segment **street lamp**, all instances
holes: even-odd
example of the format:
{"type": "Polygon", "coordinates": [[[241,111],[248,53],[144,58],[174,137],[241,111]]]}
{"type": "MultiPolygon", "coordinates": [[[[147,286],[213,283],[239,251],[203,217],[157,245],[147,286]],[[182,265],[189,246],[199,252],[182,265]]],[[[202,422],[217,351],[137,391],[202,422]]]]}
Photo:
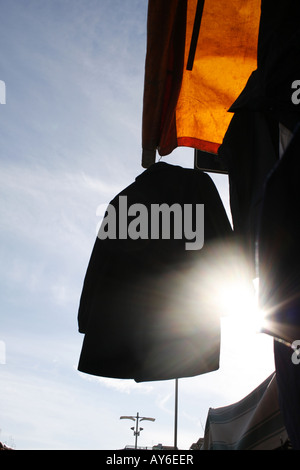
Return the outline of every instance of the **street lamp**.
{"type": "Polygon", "coordinates": [[[134,431],[135,441],[135,449],[137,449],[137,439],[140,434],[140,430],[141,431],[144,429],[140,427],[139,426],[139,421],[147,420],[150,421],[154,422],[155,420],[155,418],[147,417],[140,417],[138,411],[136,416],[121,416],[120,419],[129,419],[136,422],[136,426],[130,428],[134,431]]]}

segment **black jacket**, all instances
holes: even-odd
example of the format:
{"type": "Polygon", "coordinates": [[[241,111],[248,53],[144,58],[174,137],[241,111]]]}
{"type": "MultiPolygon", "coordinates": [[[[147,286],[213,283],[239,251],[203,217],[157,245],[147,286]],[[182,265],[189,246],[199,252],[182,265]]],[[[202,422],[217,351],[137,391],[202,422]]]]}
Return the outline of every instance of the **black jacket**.
{"type": "Polygon", "coordinates": [[[221,200],[214,184],[208,175],[199,171],[157,162],[137,177],[135,181],[114,198],[110,205],[115,207],[119,218],[119,196],[126,196],[128,207],[135,203],[143,204],[150,211],[151,205],[165,203],[170,206],[175,203],[183,204],[204,204],[205,240],[203,249],[197,250],[185,250],[186,238],[176,239],[172,233],[170,239],[96,239],[87,270],[82,291],[78,315],[79,331],[85,334],[78,369],[89,374],[119,378],[132,378],[138,381],[169,379],[197,375],[217,369],[219,365],[220,329],[218,312],[212,310],[204,299],[205,274],[205,260],[209,258],[213,240],[221,238],[224,242],[231,233],[231,227],[221,200]]]}

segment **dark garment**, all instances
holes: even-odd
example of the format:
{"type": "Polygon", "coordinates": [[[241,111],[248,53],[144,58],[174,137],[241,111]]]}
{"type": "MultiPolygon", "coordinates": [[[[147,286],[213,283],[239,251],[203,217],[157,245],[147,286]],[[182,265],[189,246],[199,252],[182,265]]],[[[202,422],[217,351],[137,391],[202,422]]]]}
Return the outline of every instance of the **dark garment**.
{"type": "Polygon", "coordinates": [[[295,340],[300,339],[300,249],[299,245],[300,235],[300,225],[299,221],[300,207],[299,179],[300,169],[300,129],[292,140],[282,158],[268,177],[265,188],[259,236],[259,264],[260,286],[260,305],[266,312],[268,323],[266,331],[275,336],[291,344],[295,340]]]}
{"type": "Polygon", "coordinates": [[[292,102],[292,95],[295,90],[292,86],[293,82],[300,79],[300,4],[299,0],[261,0],[261,15],[258,41],[257,64],[257,70],[252,73],[245,88],[230,109],[233,113],[240,110],[259,111],[268,114],[272,114],[273,118],[280,122],[292,132],[299,121],[300,111],[299,107],[292,102]]]}
{"type": "Polygon", "coordinates": [[[128,207],[135,203],[144,204],[151,213],[151,205],[165,203],[170,206],[177,202],[183,208],[185,204],[204,204],[204,247],[199,250],[186,250],[185,244],[188,240],[184,237],[176,239],[172,230],[170,239],[116,239],[96,239],[85,278],[80,302],[78,318],[80,332],[85,334],[78,369],[89,374],[119,378],[132,378],[137,381],[160,380],[198,375],[215,370],[219,367],[220,338],[220,321],[218,313],[211,309],[204,291],[207,262],[216,239],[224,241],[232,232],[226,213],[216,188],[208,175],[197,170],[187,169],[163,163],[156,163],[137,177],[136,181],[122,191],[111,203],[118,210],[119,196],[127,196],[128,207]]]}
{"type": "Polygon", "coordinates": [[[278,159],[278,124],[271,116],[259,111],[240,110],[234,114],[223,141],[222,145],[219,150],[219,154],[226,160],[229,173],[230,204],[235,236],[240,239],[241,243],[245,250],[246,256],[252,266],[252,277],[256,276],[255,260],[257,236],[263,193],[264,184],[267,176],[278,159]]]}
{"type": "Polygon", "coordinates": [[[294,81],[300,80],[300,0],[261,0],[261,15],[258,42],[257,69],[251,75],[244,89],[231,107],[230,112],[235,112],[218,153],[228,162],[231,208],[235,233],[240,235],[252,262],[255,263],[255,247],[257,240],[257,232],[264,184],[269,173],[277,162],[279,142],[278,131],[280,122],[292,132],[300,120],[300,105],[295,105],[292,99],[292,94],[296,91],[292,86],[294,81]]]}
{"type": "Polygon", "coordinates": [[[300,168],[300,130],[299,128],[280,161],[270,175],[266,184],[263,203],[259,242],[260,307],[266,311],[266,325],[263,331],[272,335],[280,341],[275,340],[274,345],[275,364],[279,395],[279,401],[286,428],[293,448],[300,449],[300,364],[292,362],[293,349],[281,342],[292,344],[295,340],[300,340],[300,248],[299,244],[300,234],[299,216],[300,212],[299,176],[300,168]]]}

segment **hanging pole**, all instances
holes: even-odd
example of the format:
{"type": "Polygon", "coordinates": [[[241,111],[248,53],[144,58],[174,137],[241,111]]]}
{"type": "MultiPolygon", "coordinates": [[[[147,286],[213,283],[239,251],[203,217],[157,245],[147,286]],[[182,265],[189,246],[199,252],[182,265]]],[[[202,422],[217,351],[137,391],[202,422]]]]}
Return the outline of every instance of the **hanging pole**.
{"type": "Polygon", "coordinates": [[[177,436],[178,418],[178,378],[176,378],[175,381],[175,409],[174,428],[174,449],[177,449],[177,436]]]}
{"type": "Polygon", "coordinates": [[[199,33],[202,17],[204,5],[205,0],[198,0],[196,10],[192,35],[190,47],[186,69],[192,72],[194,60],[196,52],[197,45],[199,33]]]}
{"type": "Polygon", "coordinates": [[[137,449],[137,441],[139,433],[139,428],[138,430],[139,422],[139,414],[137,411],[136,420],[136,429],[134,435],[135,433],[135,449],[137,449]]]}

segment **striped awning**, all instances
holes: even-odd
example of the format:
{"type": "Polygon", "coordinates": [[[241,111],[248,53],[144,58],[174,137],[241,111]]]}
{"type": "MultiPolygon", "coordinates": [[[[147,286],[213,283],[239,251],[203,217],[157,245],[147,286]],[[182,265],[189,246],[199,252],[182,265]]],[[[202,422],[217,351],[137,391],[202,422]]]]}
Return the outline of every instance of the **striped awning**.
{"type": "Polygon", "coordinates": [[[240,401],[234,404],[216,409],[210,408],[208,413],[202,450],[272,450],[277,449],[284,445],[287,441],[288,437],[279,407],[276,379],[275,373],[272,373],[267,379],[248,395],[240,401]]]}

